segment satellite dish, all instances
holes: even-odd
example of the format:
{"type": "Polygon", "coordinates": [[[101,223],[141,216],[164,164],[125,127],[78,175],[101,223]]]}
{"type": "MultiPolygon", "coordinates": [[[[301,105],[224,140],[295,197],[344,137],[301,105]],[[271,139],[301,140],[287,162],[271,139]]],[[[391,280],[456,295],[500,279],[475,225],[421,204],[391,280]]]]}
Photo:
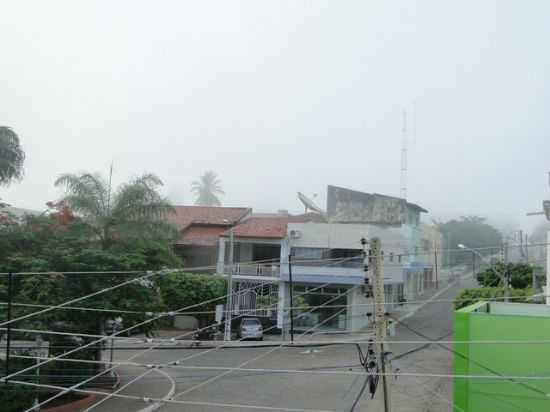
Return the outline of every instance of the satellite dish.
{"type": "Polygon", "coordinates": [[[314,202],[302,193],[298,191],[298,197],[300,201],[304,204],[306,211],[310,210],[319,214],[324,215],[325,213],[321,208],[317,206],[314,202]]]}

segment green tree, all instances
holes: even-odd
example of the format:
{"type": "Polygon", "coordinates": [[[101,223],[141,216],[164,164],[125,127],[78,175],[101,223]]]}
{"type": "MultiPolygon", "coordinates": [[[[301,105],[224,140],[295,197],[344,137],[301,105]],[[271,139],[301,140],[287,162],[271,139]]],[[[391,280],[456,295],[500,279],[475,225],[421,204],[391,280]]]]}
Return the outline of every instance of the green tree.
{"type": "Polygon", "coordinates": [[[502,242],[502,236],[500,232],[491,225],[487,223],[485,218],[477,216],[462,216],[458,219],[453,219],[446,222],[434,221],[438,229],[444,236],[444,248],[452,250],[452,252],[444,256],[446,264],[452,266],[464,264],[470,265],[472,261],[472,252],[468,250],[460,251],[456,250],[458,244],[463,244],[470,248],[478,249],[481,254],[487,256],[494,254],[502,242]]]}
{"type": "Polygon", "coordinates": [[[495,262],[492,266],[477,274],[476,277],[479,284],[485,287],[493,287],[502,286],[502,277],[506,277],[510,279],[510,284],[513,289],[524,289],[528,287],[532,287],[533,273],[534,268],[533,266],[521,263],[511,263],[505,264],[501,262],[495,262]]]}
{"type": "MultiPolygon", "coordinates": [[[[163,302],[166,307],[173,309],[189,306],[214,299],[225,295],[226,283],[223,278],[206,275],[177,272],[166,274],[158,279],[158,283],[163,302]]],[[[201,305],[197,310],[204,311],[213,311],[216,305],[222,303],[226,303],[222,300],[201,305]]],[[[214,317],[214,314],[203,314],[197,317],[202,325],[211,324],[214,317]]]]}
{"type": "Polygon", "coordinates": [[[141,239],[155,239],[162,238],[169,239],[175,237],[175,229],[166,222],[165,215],[173,212],[173,208],[166,198],[162,197],[158,191],[163,182],[156,176],[152,174],[146,174],[120,186],[114,193],[111,184],[98,174],[83,173],[79,174],[63,174],[56,180],[55,185],[67,189],[62,201],[84,221],[94,232],[101,242],[103,249],[107,249],[117,241],[124,241],[129,239],[135,242],[141,239]]]}
{"type": "Polygon", "coordinates": [[[215,172],[211,171],[206,171],[200,178],[198,181],[192,181],[192,192],[197,196],[195,204],[205,206],[221,206],[221,202],[218,196],[225,194],[221,186],[221,182],[215,172]]]}
{"type": "Polygon", "coordinates": [[[25,154],[20,144],[19,136],[10,128],[5,126],[0,126],[0,185],[8,185],[14,180],[20,180],[23,175],[23,165],[25,157],[25,154]]]}

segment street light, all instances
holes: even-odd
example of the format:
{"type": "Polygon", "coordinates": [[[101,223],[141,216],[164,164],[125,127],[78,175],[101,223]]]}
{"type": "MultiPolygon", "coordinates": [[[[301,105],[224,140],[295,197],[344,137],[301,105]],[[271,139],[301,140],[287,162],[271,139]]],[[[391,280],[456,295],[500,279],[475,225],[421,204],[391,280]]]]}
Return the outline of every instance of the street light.
{"type": "Polygon", "coordinates": [[[502,281],[505,288],[505,295],[504,293],[505,302],[509,302],[509,293],[508,288],[509,290],[508,280],[507,276],[504,275],[496,270],[491,263],[487,261],[485,256],[484,256],[474,249],[470,248],[463,244],[458,244],[457,246],[459,249],[468,250],[475,254],[479,256],[481,260],[486,262],[493,271],[501,280],[502,281]]]}

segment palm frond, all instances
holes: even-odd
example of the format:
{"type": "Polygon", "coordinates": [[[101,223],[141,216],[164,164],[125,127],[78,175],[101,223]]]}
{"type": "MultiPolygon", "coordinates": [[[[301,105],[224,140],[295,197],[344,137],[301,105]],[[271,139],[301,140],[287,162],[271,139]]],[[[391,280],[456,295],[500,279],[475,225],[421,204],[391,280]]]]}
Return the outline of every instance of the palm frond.
{"type": "Polygon", "coordinates": [[[20,144],[19,137],[11,128],[4,126],[0,126],[0,185],[6,185],[13,181],[22,179],[24,170],[23,169],[25,154],[20,144]]]}
{"type": "Polygon", "coordinates": [[[78,213],[86,215],[92,215],[98,217],[108,215],[107,204],[108,190],[107,185],[100,176],[87,173],[79,174],[63,174],[57,178],[54,184],[57,187],[65,187],[66,191],[66,195],[62,200],[73,210],[78,213]]]}

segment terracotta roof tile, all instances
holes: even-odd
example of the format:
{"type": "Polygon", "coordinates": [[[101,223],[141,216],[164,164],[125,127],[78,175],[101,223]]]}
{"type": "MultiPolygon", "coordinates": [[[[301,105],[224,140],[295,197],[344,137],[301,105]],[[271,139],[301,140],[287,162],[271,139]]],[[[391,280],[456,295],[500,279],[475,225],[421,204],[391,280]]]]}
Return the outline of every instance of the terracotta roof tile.
{"type": "Polygon", "coordinates": [[[182,237],[175,244],[182,245],[207,246],[217,246],[219,237],[227,228],[227,226],[205,225],[198,225],[192,224],[184,231],[182,237]]]}
{"type": "Polygon", "coordinates": [[[167,220],[176,226],[180,231],[185,229],[192,224],[232,226],[251,213],[251,208],[216,207],[208,206],[174,206],[175,213],[167,215],[167,220]]]}
{"type": "MultiPolygon", "coordinates": [[[[253,215],[235,226],[234,225],[233,231],[234,237],[263,238],[267,238],[282,239],[286,236],[288,222],[302,222],[315,221],[317,217],[309,214],[304,215],[290,215],[275,217],[255,216],[253,215]]],[[[230,236],[230,231],[228,229],[221,235],[225,237],[230,236]]]]}

